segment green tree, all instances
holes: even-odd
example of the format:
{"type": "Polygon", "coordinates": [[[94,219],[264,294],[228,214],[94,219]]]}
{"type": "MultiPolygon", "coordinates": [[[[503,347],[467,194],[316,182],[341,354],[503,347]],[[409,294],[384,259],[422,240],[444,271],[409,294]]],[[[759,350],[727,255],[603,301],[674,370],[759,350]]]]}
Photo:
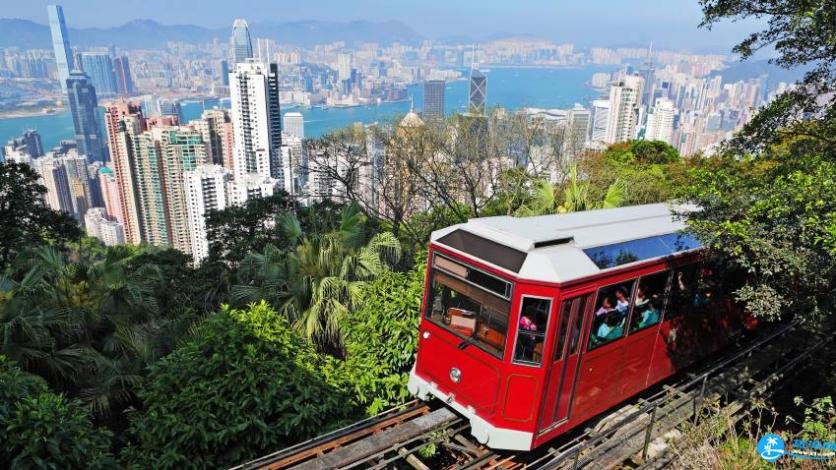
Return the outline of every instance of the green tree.
{"type": "MultiPolygon", "coordinates": [[[[163,278],[161,269],[150,260],[160,261],[158,250],[123,246],[107,248],[102,258],[72,251],[66,254],[51,246],[43,246],[17,258],[13,266],[0,279],[0,352],[15,360],[26,370],[45,378],[55,389],[82,400],[110,424],[118,426],[124,408],[136,404],[135,388],[141,381],[149,364],[173,349],[180,338],[200,317],[199,312],[167,305],[166,311],[160,308],[161,301],[170,302],[171,289],[177,290],[177,284],[163,278]]],[[[176,269],[177,265],[169,261],[167,270],[176,269]]],[[[179,281],[183,285],[192,280],[184,277],[179,281]]]]}
{"type": "Polygon", "coordinates": [[[687,199],[702,209],[688,215],[690,228],[725,261],[728,269],[745,272],[746,284],[735,293],[754,314],[775,319],[789,309],[804,313],[807,318],[829,314],[834,306],[833,287],[836,279],[836,162],[828,157],[778,153],[772,157],[765,155],[741,159],[733,156],[719,157],[692,171],[692,183],[687,189],[687,199]]]}
{"type": "Polygon", "coordinates": [[[345,360],[331,360],[324,372],[331,382],[341,385],[346,392],[352,395],[358,404],[365,407],[367,414],[372,415],[406,401],[409,395],[406,386],[409,372],[413,363],[417,345],[417,335],[426,269],[426,252],[416,255],[414,269],[404,273],[390,272],[382,274],[363,289],[362,300],[357,308],[342,320],[345,345],[345,360]]]}
{"type": "Polygon", "coordinates": [[[144,408],[133,415],[130,430],[131,443],[121,454],[124,465],[137,468],[208,468],[227,467],[309,438],[339,424],[341,420],[356,413],[348,404],[351,400],[323,381],[317,367],[321,362],[313,348],[292,330],[286,320],[264,302],[239,310],[224,308],[201,325],[194,335],[168,356],[153,365],[147,382],[140,392],[144,408]]]}
{"type": "Polygon", "coordinates": [[[22,371],[12,362],[0,354],[0,465],[4,468],[41,468],[56,469],[79,468],[112,468],[115,462],[110,451],[111,433],[93,425],[88,412],[78,400],[69,400],[48,391],[46,384],[39,378],[22,371]]]}
{"type": "Polygon", "coordinates": [[[270,197],[260,198],[251,198],[243,206],[235,206],[219,211],[210,212],[206,218],[206,228],[210,251],[210,261],[222,261],[235,267],[248,253],[261,251],[267,245],[285,246],[287,241],[279,238],[272,226],[273,219],[282,212],[292,211],[293,204],[286,194],[282,193],[270,197]]]}
{"type": "Polygon", "coordinates": [[[29,165],[10,162],[0,165],[0,269],[5,266],[21,251],[45,243],[60,243],[79,239],[82,233],[77,223],[69,215],[52,210],[44,204],[43,197],[46,193],[46,187],[39,183],[39,176],[29,165]]]}
{"type": "Polygon", "coordinates": [[[359,302],[363,288],[368,281],[388,270],[400,257],[400,244],[392,234],[385,232],[376,234],[366,242],[364,226],[366,218],[356,205],[350,205],[343,209],[340,226],[336,231],[322,235],[304,234],[298,221],[294,216],[288,215],[279,221],[280,229],[291,242],[292,247],[286,252],[275,247],[267,247],[260,253],[252,253],[244,259],[238,272],[239,284],[232,287],[231,296],[239,305],[266,299],[292,322],[295,328],[324,349],[339,351],[342,341],[340,329],[341,319],[359,302]]]}
{"type": "Polygon", "coordinates": [[[668,164],[678,162],[680,158],[679,152],[667,142],[657,141],[634,140],[629,142],[613,144],[604,151],[603,158],[608,161],[623,164],[668,164]]]}

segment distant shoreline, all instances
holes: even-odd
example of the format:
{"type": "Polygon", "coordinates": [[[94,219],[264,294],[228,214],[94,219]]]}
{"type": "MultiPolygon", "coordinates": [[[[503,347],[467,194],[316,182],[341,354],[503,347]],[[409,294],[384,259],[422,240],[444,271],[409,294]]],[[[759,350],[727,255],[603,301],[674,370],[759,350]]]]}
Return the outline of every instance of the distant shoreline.
{"type": "Polygon", "coordinates": [[[0,119],[11,119],[26,118],[42,116],[48,116],[62,113],[68,110],[65,108],[43,108],[39,110],[34,110],[28,109],[24,110],[4,111],[0,112],[0,119]]]}

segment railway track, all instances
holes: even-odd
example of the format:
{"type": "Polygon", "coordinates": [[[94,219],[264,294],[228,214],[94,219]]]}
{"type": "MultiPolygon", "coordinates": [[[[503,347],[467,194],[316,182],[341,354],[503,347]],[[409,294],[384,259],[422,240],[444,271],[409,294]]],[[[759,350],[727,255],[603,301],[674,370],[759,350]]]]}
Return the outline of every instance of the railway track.
{"type": "Polygon", "coordinates": [[[798,364],[828,342],[826,338],[811,337],[801,338],[792,334],[798,325],[787,324],[735,345],[731,351],[695,372],[599,419],[595,426],[558,438],[554,445],[528,453],[495,451],[476,444],[468,438],[468,422],[445,407],[434,408],[416,400],[319,437],[246,463],[235,469],[300,469],[363,468],[382,469],[410,467],[419,470],[430,469],[415,454],[429,444],[444,447],[459,459],[446,470],[494,469],[513,470],[524,468],[539,469],[587,469],[610,468],[631,459],[636,467],[652,468],[652,462],[665,457],[677,434],[670,432],[689,420],[695,420],[704,402],[720,400],[728,407],[744,410],[748,397],[767,394],[779,382],[798,369],[798,364]]]}

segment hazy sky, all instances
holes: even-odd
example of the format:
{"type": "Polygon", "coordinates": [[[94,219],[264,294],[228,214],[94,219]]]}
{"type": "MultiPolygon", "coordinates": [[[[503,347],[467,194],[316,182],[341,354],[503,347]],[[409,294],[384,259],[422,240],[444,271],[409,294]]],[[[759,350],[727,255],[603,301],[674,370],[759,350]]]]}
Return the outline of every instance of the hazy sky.
{"type": "MultiPolygon", "coordinates": [[[[149,18],[165,24],[191,24],[213,27],[230,25],[234,17],[243,17],[254,23],[267,21],[276,22],[311,19],[341,21],[358,20],[382,21],[393,19],[404,21],[421,34],[431,37],[462,35],[479,37],[499,33],[527,33],[552,39],[603,45],[655,42],[661,46],[685,47],[694,50],[722,47],[727,48],[755,26],[750,23],[726,24],[710,32],[696,29],[701,17],[698,0],[291,0],[65,0],[63,4],[68,24],[75,27],[118,25],[134,19],[149,18]]],[[[55,2],[47,0],[0,0],[0,17],[19,17],[46,23],[46,5],[55,2]]]]}

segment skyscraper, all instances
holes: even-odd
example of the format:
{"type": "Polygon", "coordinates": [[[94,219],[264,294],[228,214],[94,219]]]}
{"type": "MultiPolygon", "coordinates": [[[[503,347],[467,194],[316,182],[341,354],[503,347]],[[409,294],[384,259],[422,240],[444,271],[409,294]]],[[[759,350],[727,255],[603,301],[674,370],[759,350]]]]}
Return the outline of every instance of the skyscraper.
{"type": "Polygon", "coordinates": [[[38,131],[33,129],[28,129],[19,137],[10,139],[5,146],[5,152],[7,156],[13,153],[27,156],[31,158],[36,158],[44,155],[43,145],[38,131]]]}
{"type": "Polygon", "coordinates": [[[471,69],[469,97],[469,113],[477,115],[484,115],[485,113],[487,90],[487,78],[482,72],[477,69],[471,69]]]}
{"type": "Polygon", "coordinates": [[[256,174],[281,181],[281,121],[278,86],[278,72],[276,64],[270,64],[269,69],[266,64],[252,60],[236,64],[236,70],[230,76],[231,113],[234,132],[234,170],[236,179],[247,174],[256,174]]]}
{"type": "Polygon", "coordinates": [[[192,248],[190,240],[186,189],[184,183],[184,172],[194,171],[197,166],[212,162],[207,162],[206,148],[200,130],[187,126],[180,127],[155,128],[151,132],[159,143],[160,154],[162,163],[161,175],[164,191],[165,210],[168,229],[169,242],[172,247],[188,254],[192,252],[192,248]]]}
{"type": "Polygon", "coordinates": [[[124,235],[121,223],[108,219],[104,208],[99,207],[95,207],[88,210],[84,218],[86,231],[88,235],[99,239],[107,246],[112,246],[124,243],[124,235]]]}
{"type": "Polygon", "coordinates": [[[227,125],[230,121],[228,112],[221,109],[210,109],[203,112],[200,119],[192,121],[189,124],[193,126],[201,133],[203,142],[206,146],[207,158],[207,162],[222,165],[231,158],[232,148],[227,143],[232,141],[231,136],[225,135],[232,130],[227,125]]]}
{"type": "Polygon", "coordinates": [[[227,186],[232,178],[229,170],[219,165],[199,165],[195,169],[184,172],[185,199],[187,203],[189,239],[191,244],[190,252],[196,265],[208,256],[209,252],[205,218],[208,212],[225,209],[230,204],[227,195],[227,186]]]}
{"type": "Polygon", "coordinates": [[[304,127],[304,118],[302,114],[297,112],[289,112],[284,114],[283,119],[283,131],[286,135],[298,138],[304,140],[305,136],[304,127]]]}
{"type": "Polygon", "coordinates": [[[337,65],[339,80],[342,81],[351,79],[352,61],[352,54],[342,53],[337,55],[337,65]]]}
{"type": "Polygon", "coordinates": [[[103,97],[111,97],[116,95],[118,91],[113,62],[108,51],[88,51],[82,53],[81,57],[84,73],[88,76],[91,83],[95,88],[98,96],[103,97]]]}
{"type": "MultiPolygon", "coordinates": [[[[166,211],[166,199],[167,191],[162,173],[163,158],[159,138],[151,132],[142,132],[137,135],[132,135],[134,129],[128,128],[128,134],[134,147],[132,154],[134,156],[132,177],[135,183],[136,202],[140,221],[141,241],[157,246],[169,246],[170,237],[166,211]]],[[[152,131],[160,132],[161,128],[156,128],[152,131]]]]}
{"type": "Polygon", "coordinates": [[[45,200],[48,206],[54,210],[68,213],[72,212],[73,207],[69,184],[65,167],[59,159],[50,155],[34,160],[35,170],[40,175],[42,184],[48,189],[45,195],[45,200]]]}
{"type": "Polygon", "coordinates": [[[253,50],[252,43],[246,20],[242,19],[234,19],[233,28],[231,37],[232,65],[234,69],[236,64],[245,62],[249,59],[253,58],[253,50]]]}
{"type": "Polygon", "coordinates": [[[431,121],[443,121],[444,117],[445,97],[445,80],[427,80],[424,85],[424,104],[423,115],[426,120],[431,121]]]}
{"type": "Polygon", "coordinates": [[[83,222],[85,213],[92,204],[92,199],[91,194],[87,159],[74,151],[70,151],[68,155],[56,158],[64,168],[68,184],[71,207],[67,211],[78,221],[83,222]]]}
{"type": "Polygon", "coordinates": [[[122,214],[122,206],[116,174],[110,166],[103,166],[99,171],[99,186],[100,186],[105,210],[108,218],[121,222],[125,219],[122,214]]]}
{"type": "Polygon", "coordinates": [[[67,80],[70,76],[70,72],[74,67],[73,55],[70,46],[62,8],[60,5],[48,5],[48,13],[54,53],[56,61],[58,77],[63,95],[67,93],[67,80]]]}
{"type": "Polygon", "coordinates": [[[676,110],[672,101],[665,98],[659,98],[648,115],[645,137],[646,140],[656,140],[671,143],[673,133],[674,119],[676,110]]]}
{"type": "Polygon", "coordinates": [[[590,134],[590,140],[594,142],[603,142],[606,138],[607,127],[610,104],[609,100],[593,100],[592,105],[592,122],[590,134]]]}
{"type": "Polygon", "coordinates": [[[125,242],[138,245],[142,240],[142,231],[140,225],[140,218],[137,195],[138,183],[134,178],[135,148],[135,140],[145,127],[144,119],[139,103],[113,102],[105,111],[105,126],[107,131],[110,156],[118,189],[121,219],[115,210],[109,213],[123,224],[125,242]]]}
{"type": "Polygon", "coordinates": [[[113,65],[116,81],[117,93],[122,96],[128,96],[134,92],[131,72],[128,57],[123,55],[124,56],[119,56],[113,59],[113,65]]]}
{"type": "Polygon", "coordinates": [[[72,72],[66,82],[69,106],[73,120],[75,132],[75,140],[80,154],[85,156],[91,161],[105,161],[107,157],[106,149],[100,133],[97,110],[98,104],[96,90],[90,83],[85,74],[78,72],[72,72]]]}
{"type": "Polygon", "coordinates": [[[635,139],[641,103],[642,84],[643,80],[640,76],[628,75],[622,80],[613,84],[610,89],[607,131],[604,141],[611,144],[635,139]]]}
{"type": "Polygon", "coordinates": [[[230,69],[228,60],[221,60],[219,65],[220,69],[220,73],[222,81],[222,85],[229,86],[229,77],[230,69]]]}

